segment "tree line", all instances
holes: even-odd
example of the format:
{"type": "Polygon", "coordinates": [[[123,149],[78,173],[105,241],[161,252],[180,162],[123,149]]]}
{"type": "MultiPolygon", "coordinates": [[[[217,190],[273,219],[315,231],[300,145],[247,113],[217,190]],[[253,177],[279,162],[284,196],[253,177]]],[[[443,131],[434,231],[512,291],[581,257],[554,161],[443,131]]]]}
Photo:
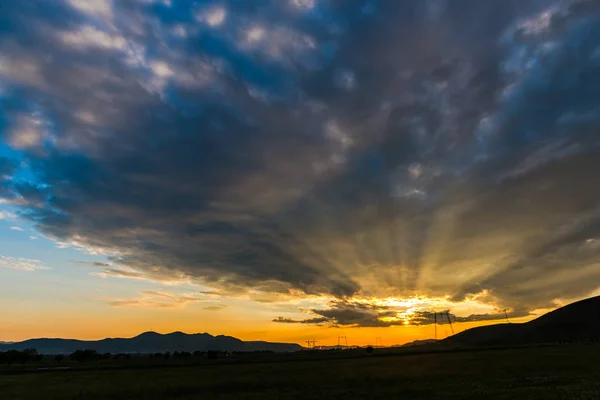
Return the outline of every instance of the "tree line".
{"type": "Polygon", "coordinates": [[[0,352],[0,364],[5,364],[9,365],[16,364],[25,364],[35,362],[39,363],[44,360],[51,360],[60,363],[67,359],[79,363],[103,360],[130,360],[132,356],[139,357],[147,357],[152,360],[168,360],[172,358],[193,358],[205,357],[209,359],[216,359],[230,355],[230,353],[222,351],[199,351],[189,352],[185,351],[165,352],[163,353],[159,352],[143,355],[139,354],[123,353],[112,354],[110,353],[101,353],[91,349],[77,350],[68,355],[59,354],[50,356],[39,354],[36,349],[25,349],[21,351],[13,350],[4,352],[0,352]]]}

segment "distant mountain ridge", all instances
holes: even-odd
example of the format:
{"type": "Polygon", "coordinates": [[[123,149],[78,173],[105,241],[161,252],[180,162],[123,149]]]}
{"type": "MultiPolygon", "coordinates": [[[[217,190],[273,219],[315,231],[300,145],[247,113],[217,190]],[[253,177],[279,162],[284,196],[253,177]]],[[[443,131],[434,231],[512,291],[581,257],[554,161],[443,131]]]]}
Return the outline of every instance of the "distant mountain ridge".
{"type": "Polygon", "coordinates": [[[473,328],[454,335],[441,341],[450,344],[473,345],[477,346],[482,345],[516,345],[554,343],[569,341],[600,341],[600,295],[573,303],[555,310],[526,323],[513,323],[499,324],[473,328]]]}
{"type": "Polygon", "coordinates": [[[149,353],[183,351],[191,352],[196,351],[258,351],[291,352],[302,350],[301,345],[290,343],[274,343],[259,341],[243,341],[234,337],[221,335],[215,336],[205,333],[188,334],[181,332],[175,332],[167,334],[161,334],[154,332],[146,332],[132,338],[110,338],[94,341],[77,340],[73,339],[47,338],[32,339],[13,343],[0,343],[0,351],[17,350],[23,350],[29,348],[34,348],[41,354],[67,354],[79,350],[89,349],[102,353],[149,353]]]}

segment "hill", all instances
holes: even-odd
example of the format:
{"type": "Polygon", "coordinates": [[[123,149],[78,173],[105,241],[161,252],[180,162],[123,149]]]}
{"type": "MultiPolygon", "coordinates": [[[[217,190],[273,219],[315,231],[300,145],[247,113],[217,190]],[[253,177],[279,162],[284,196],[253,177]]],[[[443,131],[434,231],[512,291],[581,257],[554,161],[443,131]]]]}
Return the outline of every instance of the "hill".
{"type": "Polygon", "coordinates": [[[257,341],[246,342],[230,336],[213,336],[207,333],[187,334],[180,332],[175,332],[168,334],[161,334],[153,332],[146,332],[132,338],[108,338],[96,341],[88,341],[69,339],[46,338],[32,339],[21,342],[0,344],[0,351],[17,350],[23,350],[29,348],[35,348],[40,354],[68,354],[77,350],[88,349],[103,353],[147,353],[183,351],[191,352],[196,351],[257,351],[294,352],[302,349],[300,345],[285,343],[273,343],[257,341]]]}
{"type": "Polygon", "coordinates": [[[421,346],[433,344],[437,343],[438,341],[434,339],[425,339],[423,340],[417,340],[407,343],[404,344],[400,346],[392,346],[395,347],[408,347],[421,346]]]}
{"type": "Polygon", "coordinates": [[[500,324],[474,328],[457,334],[442,341],[450,344],[475,345],[513,345],[555,343],[563,341],[581,341],[598,340],[600,336],[600,296],[576,302],[555,310],[527,323],[519,324],[500,324]]]}

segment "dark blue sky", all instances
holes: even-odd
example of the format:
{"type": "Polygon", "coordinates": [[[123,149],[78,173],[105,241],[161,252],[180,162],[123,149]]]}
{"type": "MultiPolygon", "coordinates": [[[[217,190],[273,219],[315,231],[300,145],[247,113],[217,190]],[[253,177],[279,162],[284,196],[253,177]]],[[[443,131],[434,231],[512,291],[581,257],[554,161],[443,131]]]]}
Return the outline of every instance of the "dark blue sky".
{"type": "Polygon", "coordinates": [[[58,244],[102,256],[94,274],[167,282],[180,280],[212,288],[229,297],[251,292],[290,296],[329,296],[330,308],[309,310],[308,322],[371,326],[390,325],[388,307],[355,305],[353,298],[409,298],[418,294],[458,303],[471,299],[523,316],[536,309],[552,307],[555,301],[584,297],[600,288],[600,2],[595,0],[345,0],[185,1],[169,0],[32,0],[2,2],[0,9],[0,214],[13,220],[0,236],[15,234],[8,227],[20,223],[58,244]]]}

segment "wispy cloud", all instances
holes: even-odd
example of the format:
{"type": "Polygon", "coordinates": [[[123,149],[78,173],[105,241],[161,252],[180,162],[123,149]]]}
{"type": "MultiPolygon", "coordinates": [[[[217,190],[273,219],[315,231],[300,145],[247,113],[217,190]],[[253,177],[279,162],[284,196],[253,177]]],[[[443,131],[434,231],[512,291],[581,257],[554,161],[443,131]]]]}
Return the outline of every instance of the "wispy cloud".
{"type": "Polygon", "coordinates": [[[331,324],[335,324],[335,321],[329,318],[323,317],[311,318],[307,319],[297,320],[290,318],[280,317],[274,318],[272,322],[280,323],[295,324],[299,323],[300,324],[312,324],[316,325],[331,324]]]}
{"type": "Polygon", "coordinates": [[[103,278],[120,278],[142,280],[174,286],[186,284],[189,285],[195,285],[195,282],[183,274],[172,273],[171,271],[158,268],[155,268],[149,271],[147,270],[139,270],[125,266],[119,267],[105,268],[101,271],[91,272],[90,275],[97,276],[103,278]]]}
{"type": "Polygon", "coordinates": [[[111,265],[111,264],[103,262],[93,261],[73,261],[74,263],[79,264],[92,266],[97,267],[110,267],[111,265]]]}
{"type": "Polygon", "coordinates": [[[169,309],[182,308],[189,304],[209,301],[207,299],[196,297],[186,294],[173,294],[164,292],[148,291],[141,291],[141,297],[132,299],[108,299],[107,302],[111,307],[128,307],[151,308],[169,309]]]}
{"type": "Polygon", "coordinates": [[[29,271],[48,270],[53,269],[40,260],[15,257],[11,257],[5,256],[0,255],[0,268],[5,268],[18,270],[25,271],[29,271]]]}
{"type": "Polygon", "coordinates": [[[218,305],[213,305],[205,307],[203,307],[204,310],[213,311],[218,311],[229,307],[228,305],[220,304],[218,305]]]}
{"type": "Polygon", "coordinates": [[[11,226],[10,229],[14,231],[24,231],[24,229],[20,227],[16,226],[11,226]]]}
{"type": "Polygon", "coordinates": [[[147,279],[145,274],[133,270],[123,269],[107,268],[100,272],[92,272],[91,275],[93,275],[105,278],[108,277],[126,278],[146,280],[147,279]]]}
{"type": "Polygon", "coordinates": [[[206,301],[206,299],[191,296],[187,295],[176,295],[163,292],[149,291],[142,291],[141,293],[148,296],[155,297],[163,298],[171,300],[177,303],[181,303],[183,304],[193,302],[197,302],[206,301]]]}
{"type": "Polygon", "coordinates": [[[10,212],[4,211],[0,211],[0,220],[11,220],[16,218],[15,214],[10,212]]]}
{"type": "Polygon", "coordinates": [[[100,246],[89,242],[82,239],[79,235],[75,235],[66,241],[59,240],[54,237],[50,237],[50,239],[55,241],[57,248],[65,249],[68,248],[74,249],[81,252],[89,255],[100,256],[113,257],[118,256],[118,252],[111,248],[104,246],[100,246]]]}

